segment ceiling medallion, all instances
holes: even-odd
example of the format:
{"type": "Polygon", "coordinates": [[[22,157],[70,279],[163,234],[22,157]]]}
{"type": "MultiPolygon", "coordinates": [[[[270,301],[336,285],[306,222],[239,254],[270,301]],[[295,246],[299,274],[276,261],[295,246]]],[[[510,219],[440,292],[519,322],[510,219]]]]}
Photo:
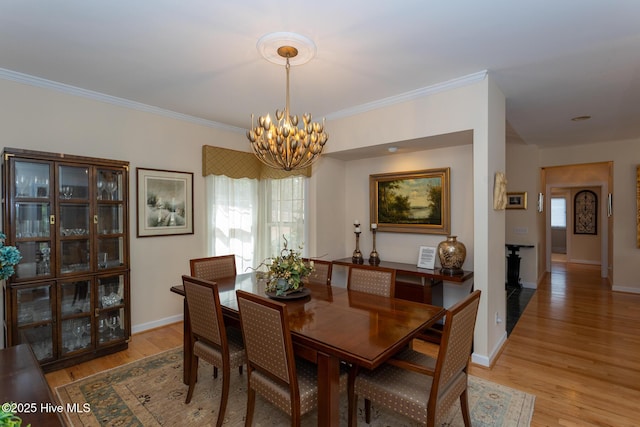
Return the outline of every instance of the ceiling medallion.
{"type": "Polygon", "coordinates": [[[275,112],[275,123],[269,115],[259,116],[255,127],[253,113],[251,117],[251,129],[246,132],[254,153],[259,160],[268,166],[287,171],[306,168],[318,159],[328,139],[328,134],[324,131],[325,119],[321,123],[313,122],[311,114],[305,112],[302,116],[302,122],[300,128],[298,116],[290,114],[289,77],[291,63],[301,64],[309,61],[315,54],[315,45],[308,38],[290,33],[275,33],[264,36],[260,39],[257,46],[262,55],[271,62],[280,64],[284,63],[286,71],[286,99],[284,112],[278,109],[275,112]]]}

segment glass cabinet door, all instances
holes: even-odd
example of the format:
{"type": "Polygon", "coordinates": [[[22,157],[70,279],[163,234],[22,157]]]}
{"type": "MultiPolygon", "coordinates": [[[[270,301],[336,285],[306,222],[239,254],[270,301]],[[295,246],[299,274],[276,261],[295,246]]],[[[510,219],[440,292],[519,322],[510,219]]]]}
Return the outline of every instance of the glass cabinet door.
{"type": "Polygon", "coordinates": [[[108,201],[122,201],[123,190],[123,171],[119,170],[99,169],[97,173],[96,186],[96,196],[97,200],[108,201]]]}
{"type": "Polygon", "coordinates": [[[91,317],[92,313],[91,294],[91,280],[61,282],[58,289],[60,301],[60,316],[61,320],[60,331],[61,336],[60,347],[62,354],[89,349],[92,348],[92,326],[91,317]]]}
{"type": "Polygon", "coordinates": [[[16,267],[16,279],[23,280],[36,277],[49,276],[53,274],[51,267],[53,263],[51,251],[52,240],[52,201],[50,192],[51,164],[47,162],[35,162],[16,160],[12,164],[12,168],[15,185],[10,189],[15,196],[11,205],[11,229],[9,239],[21,251],[22,259],[16,267]]]}
{"type": "Polygon", "coordinates": [[[26,342],[30,344],[38,360],[40,361],[53,358],[54,354],[53,323],[53,314],[54,310],[53,305],[54,298],[51,284],[18,288],[14,289],[15,307],[17,307],[17,318],[18,338],[20,344],[26,342]]]}
{"type": "Polygon", "coordinates": [[[90,234],[91,228],[89,190],[89,167],[60,165],[58,169],[58,179],[57,183],[58,197],[58,215],[57,219],[59,243],[60,274],[69,274],[89,271],[91,267],[91,253],[90,234]]]}
{"type": "Polygon", "coordinates": [[[97,224],[97,266],[98,270],[110,269],[120,267],[124,265],[125,252],[124,203],[123,199],[125,182],[123,170],[98,168],[96,174],[97,224]]]}
{"type": "Polygon", "coordinates": [[[127,329],[124,304],[125,300],[125,276],[120,274],[111,276],[98,278],[98,310],[99,314],[98,319],[98,340],[99,344],[104,344],[112,341],[125,339],[125,332],[127,329]]]}
{"type": "Polygon", "coordinates": [[[15,161],[14,165],[15,187],[14,192],[16,199],[30,198],[47,199],[50,197],[50,187],[51,171],[49,163],[21,161],[15,161]]]}

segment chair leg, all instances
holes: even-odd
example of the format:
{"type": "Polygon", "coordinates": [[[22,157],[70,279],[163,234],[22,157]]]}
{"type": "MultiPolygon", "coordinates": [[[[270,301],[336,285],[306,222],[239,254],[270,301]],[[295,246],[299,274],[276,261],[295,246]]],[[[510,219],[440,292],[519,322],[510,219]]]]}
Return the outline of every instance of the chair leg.
{"type": "Polygon", "coordinates": [[[230,384],[230,369],[228,365],[226,368],[223,368],[223,373],[222,390],[218,415],[216,426],[221,427],[223,423],[227,404],[228,400],[230,384]]]}
{"type": "Polygon", "coordinates": [[[192,355],[190,363],[191,365],[189,383],[188,390],[185,402],[187,405],[191,401],[195,385],[197,378],[199,360],[197,356],[192,355]]]}
{"type": "Polygon", "coordinates": [[[353,427],[357,425],[357,396],[355,393],[355,380],[357,373],[357,366],[354,365],[350,368],[348,378],[348,426],[353,427]]]}
{"type": "Polygon", "coordinates": [[[371,420],[371,402],[369,399],[365,399],[365,420],[367,424],[370,424],[371,420]]]}
{"type": "Polygon", "coordinates": [[[472,427],[469,408],[468,401],[468,396],[466,388],[460,396],[460,401],[463,418],[465,427],[472,427]]]}
{"type": "Polygon", "coordinates": [[[247,410],[245,418],[245,427],[249,427],[252,426],[252,422],[254,413],[255,405],[255,390],[254,390],[250,387],[248,387],[247,410]]]}

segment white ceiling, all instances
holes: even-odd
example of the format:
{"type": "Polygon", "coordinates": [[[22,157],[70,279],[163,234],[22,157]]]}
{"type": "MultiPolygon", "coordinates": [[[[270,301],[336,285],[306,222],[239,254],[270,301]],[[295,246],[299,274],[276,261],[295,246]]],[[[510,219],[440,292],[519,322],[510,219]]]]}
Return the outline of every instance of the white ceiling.
{"type": "Polygon", "coordinates": [[[259,37],[274,31],[296,32],[311,38],[317,46],[316,58],[291,70],[291,105],[293,113],[311,112],[316,119],[327,116],[329,135],[331,118],[346,115],[366,105],[487,70],[507,97],[507,120],[515,132],[507,132],[510,139],[520,136],[525,143],[543,146],[580,144],[640,137],[640,0],[453,0],[449,1],[407,0],[388,1],[374,0],[269,0],[218,1],[212,0],[4,0],[0,1],[0,78],[31,76],[239,128],[248,128],[251,114],[264,114],[284,107],[285,69],[262,58],[255,47],[259,37]],[[572,116],[592,115],[591,120],[573,123],[572,116]]]}

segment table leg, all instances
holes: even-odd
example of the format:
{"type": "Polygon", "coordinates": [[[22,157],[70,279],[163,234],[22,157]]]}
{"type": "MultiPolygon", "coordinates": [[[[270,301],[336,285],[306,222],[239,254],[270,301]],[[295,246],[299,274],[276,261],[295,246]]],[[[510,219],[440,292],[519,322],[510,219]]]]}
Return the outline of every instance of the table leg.
{"type": "Polygon", "coordinates": [[[340,391],[339,387],[340,375],[340,359],[323,353],[318,352],[317,364],[318,368],[318,426],[338,426],[340,419],[340,391]]]}

